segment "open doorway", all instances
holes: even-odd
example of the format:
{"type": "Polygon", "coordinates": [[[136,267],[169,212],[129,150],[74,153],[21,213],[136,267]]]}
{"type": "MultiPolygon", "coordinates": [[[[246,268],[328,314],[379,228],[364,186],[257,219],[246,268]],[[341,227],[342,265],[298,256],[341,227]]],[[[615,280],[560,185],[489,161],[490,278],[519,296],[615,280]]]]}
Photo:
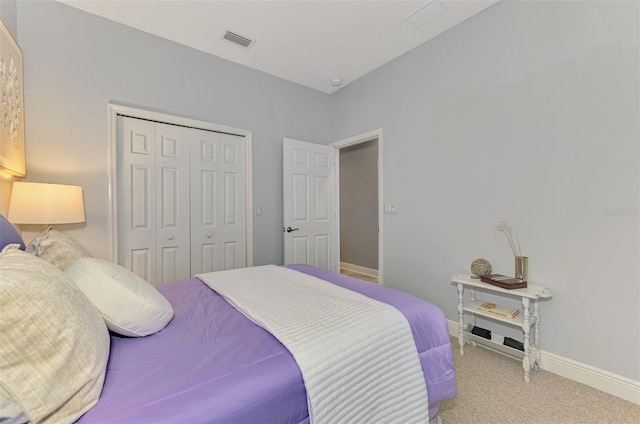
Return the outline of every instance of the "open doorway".
{"type": "Polygon", "coordinates": [[[383,179],[382,150],[382,128],[330,144],[336,149],[336,202],[337,206],[335,231],[336,237],[335,250],[340,272],[383,285],[383,254],[382,183],[383,179]]]}
{"type": "Polygon", "coordinates": [[[340,227],[340,273],[376,283],[379,282],[378,209],[379,199],[378,192],[378,138],[339,149],[340,227]]]}

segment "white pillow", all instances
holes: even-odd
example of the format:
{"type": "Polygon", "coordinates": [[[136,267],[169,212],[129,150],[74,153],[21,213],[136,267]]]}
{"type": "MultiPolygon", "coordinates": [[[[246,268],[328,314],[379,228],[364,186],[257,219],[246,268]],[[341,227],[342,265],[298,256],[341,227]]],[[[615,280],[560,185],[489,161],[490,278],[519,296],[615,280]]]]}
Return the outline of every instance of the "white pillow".
{"type": "Polygon", "coordinates": [[[102,316],[110,330],[122,335],[136,337],[150,335],[164,328],[173,317],[174,313],[173,308],[160,292],[143,279],[125,268],[112,262],[95,258],[84,257],[76,260],[66,268],[65,272],[71,279],[90,300],[102,316]]]}
{"type": "Polygon", "coordinates": [[[17,249],[17,245],[8,245],[0,254],[0,421],[49,423],[74,422],[97,402],[102,389],[109,354],[110,342],[107,327],[95,308],[83,294],[62,271],[41,259],[17,249]]]}

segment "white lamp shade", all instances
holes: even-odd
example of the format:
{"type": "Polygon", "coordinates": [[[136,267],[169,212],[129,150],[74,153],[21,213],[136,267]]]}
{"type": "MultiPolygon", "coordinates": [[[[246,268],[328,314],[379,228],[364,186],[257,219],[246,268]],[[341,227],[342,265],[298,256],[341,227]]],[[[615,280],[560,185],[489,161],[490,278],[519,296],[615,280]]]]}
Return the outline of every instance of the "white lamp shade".
{"type": "Polygon", "coordinates": [[[13,223],[18,224],[59,224],[80,223],[85,221],[82,187],[74,185],[65,185],[45,183],[15,182],[13,184],[7,220],[13,223]]]}

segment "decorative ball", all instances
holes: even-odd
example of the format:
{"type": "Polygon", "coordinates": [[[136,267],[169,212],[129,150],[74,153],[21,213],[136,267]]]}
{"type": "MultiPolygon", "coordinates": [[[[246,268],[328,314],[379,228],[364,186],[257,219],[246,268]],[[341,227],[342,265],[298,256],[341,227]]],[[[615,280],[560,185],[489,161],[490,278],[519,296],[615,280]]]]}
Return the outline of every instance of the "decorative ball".
{"type": "Polygon", "coordinates": [[[492,274],[492,266],[488,260],[480,258],[475,260],[471,264],[471,271],[477,279],[482,276],[492,274]]]}

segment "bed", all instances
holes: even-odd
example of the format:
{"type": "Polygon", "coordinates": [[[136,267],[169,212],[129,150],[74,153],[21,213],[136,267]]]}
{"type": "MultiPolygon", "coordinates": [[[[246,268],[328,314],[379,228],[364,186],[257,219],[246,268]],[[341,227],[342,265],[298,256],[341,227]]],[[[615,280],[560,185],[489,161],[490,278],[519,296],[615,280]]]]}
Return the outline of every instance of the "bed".
{"type": "MultiPolygon", "coordinates": [[[[147,338],[135,339],[112,336],[110,357],[105,381],[100,401],[80,419],[79,423],[118,422],[237,422],[242,423],[267,422],[307,423],[308,415],[303,381],[292,356],[273,336],[247,319],[197,278],[161,285],[157,287],[173,306],[176,315],[164,330],[147,338]]],[[[437,307],[403,293],[306,265],[291,265],[292,269],[318,277],[398,308],[411,323],[429,395],[429,408],[431,419],[437,415],[439,402],[456,395],[455,376],[446,321],[437,307]]]]}
{"type": "MultiPolygon", "coordinates": [[[[193,278],[155,286],[173,308],[174,316],[163,329],[146,337],[127,337],[111,332],[106,372],[98,401],[79,418],[78,423],[190,423],[203,422],[226,423],[306,423],[310,422],[304,381],[292,354],[271,334],[251,321],[198,278],[193,278]]],[[[291,265],[286,268],[302,274],[313,276],[396,308],[409,321],[428,395],[428,413],[430,422],[438,422],[437,412],[440,402],[456,395],[455,373],[447,324],[441,309],[408,294],[306,265],[291,265]]]]}

